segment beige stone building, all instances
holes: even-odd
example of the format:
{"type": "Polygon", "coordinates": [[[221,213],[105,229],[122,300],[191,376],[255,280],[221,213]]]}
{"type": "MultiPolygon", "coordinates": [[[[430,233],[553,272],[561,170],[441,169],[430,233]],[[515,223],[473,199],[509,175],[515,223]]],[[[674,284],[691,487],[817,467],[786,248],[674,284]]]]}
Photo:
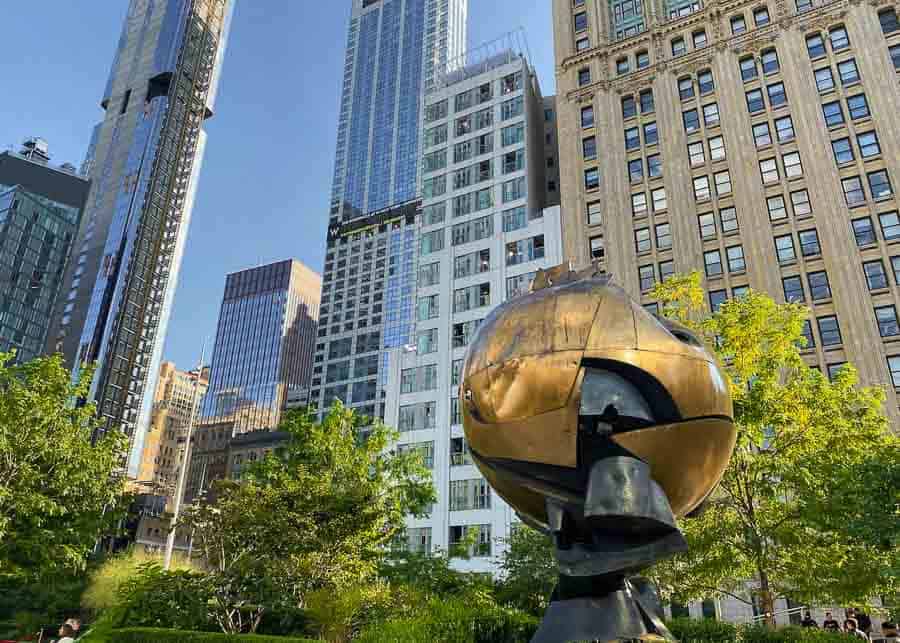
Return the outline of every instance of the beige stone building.
{"type": "Polygon", "coordinates": [[[163,495],[171,496],[175,488],[188,426],[196,396],[197,407],[208,386],[208,368],[201,371],[179,371],[173,362],[164,362],[161,366],[155,394],[150,427],[145,440],[137,483],[153,487],[163,495]]]}
{"type": "Polygon", "coordinates": [[[704,274],[711,307],[751,286],[782,300],[804,301],[810,308],[808,361],[829,372],[847,361],[858,367],[863,384],[884,386],[888,394],[886,409],[896,424],[898,412],[895,388],[900,386],[900,330],[896,311],[900,273],[900,222],[894,186],[900,179],[900,100],[897,72],[900,67],[900,31],[895,6],[882,0],[821,2],[817,0],[553,0],[564,252],[578,266],[600,258],[619,284],[652,307],[647,291],[665,275],[699,269],[704,274]]]}

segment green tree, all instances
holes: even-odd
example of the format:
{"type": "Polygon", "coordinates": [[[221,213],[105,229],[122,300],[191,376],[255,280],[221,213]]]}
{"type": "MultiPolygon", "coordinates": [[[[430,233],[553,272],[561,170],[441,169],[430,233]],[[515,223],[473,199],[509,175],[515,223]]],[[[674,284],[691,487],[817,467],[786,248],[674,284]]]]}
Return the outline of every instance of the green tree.
{"type": "Polygon", "coordinates": [[[279,429],[291,433],[288,445],[244,473],[241,481],[223,481],[216,486],[216,504],[198,505],[187,512],[185,522],[195,530],[194,549],[209,572],[215,575],[216,599],[224,631],[255,630],[265,609],[276,606],[303,607],[310,593],[319,589],[342,590],[372,579],[394,536],[402,530],[406,514],[421,515],[436,496],[429,474],[418,454],[389,451],[398,434],[379,422],[373,423],[336,403],[320,423],[307,410],[289,413],[279,429]],[[251,606],[255,611],[249,625],[237,623],[234,617],[251,606]]]}
{"type": "Polygon", "coordinates": [[[88,396],[90,376],[73,385],[60,356],[38,358],[23,364],[13,364],[13,354],[0,354],[0,581],[28,583],[43,580],[49,576],[83,570],[99,535],[115,522],[124,491],[123,479],[118,472],[124,439],[119,432],[109,432],[93,442],[91,437],[98,426],[94,405],[75,406],[72,401],[88,396]]]}
{"type": "Polygon", "coordinates": [[[553,543],[550,537],[522,524],[514,529],[506,540],[507,547],[499,562],[501,577],[497,584],[497,594],[498,602],[509,605],[536,615],[542,614],[548,605],[549,599],[558,579],[558,570],[553,543]]]}
{"type": "Polygon", "coordinates": [[[755,594],[762,611],[772,613],[775,599],[785,597],[801,602],[859,603],[893,589],[897,581],[898,488],[899,447],[883,413],[884,393],[880,388],[858,386],[855,369],[848,365],[830,382],[818,369],[807,367],[800,353],[803,323],[809,312],[800,305],[779,304],[757,291],[725,303],[711,316],[700,310],[703,300],[698,273],[660,283],[653,292],[666,314],[694,328],[716,352],[728,373],[738,431],[736,451],[721,483],[699,516],[681,522],[690,547],[688,552],[654,568],[663,595],[684,602],[711,595],[729,594],[747,603],[744,581],[755,581],[755,594]]]}

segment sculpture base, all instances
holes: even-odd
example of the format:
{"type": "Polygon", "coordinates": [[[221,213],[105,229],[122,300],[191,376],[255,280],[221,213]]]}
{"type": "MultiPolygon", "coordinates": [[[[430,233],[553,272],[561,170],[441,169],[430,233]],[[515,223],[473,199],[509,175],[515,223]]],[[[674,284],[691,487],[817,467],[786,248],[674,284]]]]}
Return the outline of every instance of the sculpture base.
{"type": "MultiPolygon", "coordinates": [[[[652,587],[644,579],[624,580],[624,586],[602,595],[551,600],[540,627],[530,643],[567,643],[571,641],[594,641],[609,642],[627,640],[656,641],[676,641],[662,622],[662,611],[652,587]]],[[[600,578],[600,582],[608,582],[608,578],[600,578]]],[[[554,595],[559,593],[559,587],[554,595]]]]}

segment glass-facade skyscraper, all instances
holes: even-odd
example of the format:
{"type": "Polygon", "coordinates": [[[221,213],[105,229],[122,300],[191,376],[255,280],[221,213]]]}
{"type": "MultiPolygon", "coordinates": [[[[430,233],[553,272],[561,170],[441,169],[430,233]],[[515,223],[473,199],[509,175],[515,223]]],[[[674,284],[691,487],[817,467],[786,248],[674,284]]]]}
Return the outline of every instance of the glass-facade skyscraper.
{"type": "Polygon", "coordinates": [[[128,435],[127,474],[136,476],[153,400],[153,391],[193,203],[204,145],[203,122],[211,116],[225,46],[233,0],[131,0],[101,105],[105,110],[104,120],[95,129],[84,168],[93,180],[83,221],[74,245],[73,258],[65,278],[66,293],[61,302],[74,304],[69,312],[56,311],[50,330],[50,349],[64,352],[75,376],[85,363],[97,363],[91,394],[107,429],[118,428],[128,435]]]}
{"type": "Polygon", "coordinates": [[[227,276],[211,363],[209,387],[201,409],[201,423],[230,423],[234,434],[277,427],[288,390],[308,387],[312,367],[312,358],[322,277],[298,261],[287,260],[234,273],[227,276]]]}
{"type": "Polygon", "coordinates": [[[389,349],[412,342],[416,271],[418,195],[423,96],[442,73],[465,53],[467,0],[353,0],[348,32],[341,101],[320,316],[311,391],[311,403],[321,408],[338,399],[370,416],[384,417],[384,389],[389,349]]]}

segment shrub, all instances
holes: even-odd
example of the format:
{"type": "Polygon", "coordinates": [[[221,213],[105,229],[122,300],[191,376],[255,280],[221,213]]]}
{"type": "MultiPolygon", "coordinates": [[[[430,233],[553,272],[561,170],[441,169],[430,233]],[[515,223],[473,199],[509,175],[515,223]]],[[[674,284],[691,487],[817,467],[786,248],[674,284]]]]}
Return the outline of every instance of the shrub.
{"type": "Polygon", "coordinates": [[[124,581],[117,590],[119,603],[112,612],[118,613],[114,624],[120,627],[124,626],[166,628],[201,631],[218,629],[210,616],[209,605],[213,592],[209,578],[201,574],[187,570],[165,571],[158,563],[146,563],[138,567],[138,576],[124,581]]]}
{"type": "Polygon", "coordinates": [[[182,642],[199,643],[316,643],[312,639],[279,637],[273,636],[244,634],[236,635],[230,635],[221,633],[201,632],[156,628],[127,628],[112,631],[107,639],[108,643],[178,643],[182,642]]]}
{"type": "Polygon", "coordinates": [[[496,607],[473,607],[459,600],[443,601],[436,600],[429,603],[426,609],[418,617],[379,623],[364,630],[358,639],[359,643],[380,643],[384,641],[395,643],[418,643],[422,641],[440,641],[444,643],[517,643],[530,640],[538,626],[538,619],[530,615],[508,609],[496,607]]]}
{"type": "Polygon", "coordinates": [[[847,643],[848,639],[844,634],[829,632],[813,628],[788,627],[774,630],[761,626],[746,626],[741,629],[742,643],[847,643]]]}
{"type": "Polygon", "coordinates": [[[676,618],[667,624],[675,638],[685,643],[731,643],[737,640],[737,628],[729,623],[708,619],[699,620],[687,618],[676,618]]]}

